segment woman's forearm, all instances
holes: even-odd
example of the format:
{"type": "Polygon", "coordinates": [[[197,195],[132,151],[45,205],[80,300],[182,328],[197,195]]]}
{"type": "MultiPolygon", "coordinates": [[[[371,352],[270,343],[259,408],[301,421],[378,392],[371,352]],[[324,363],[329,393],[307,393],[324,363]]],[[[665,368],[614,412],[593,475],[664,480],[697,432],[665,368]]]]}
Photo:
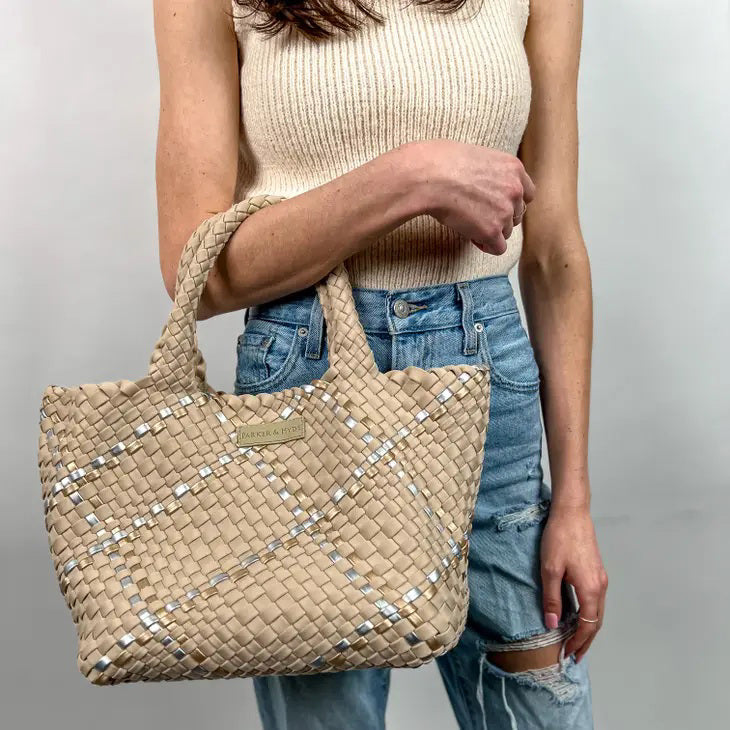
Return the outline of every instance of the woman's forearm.
{"type": "Polygon", "coordinates": [[[519,265],[520,287],[531,339],[542,377],[541,396],[553,489],[553,505],[557,508],[589,507],[590,499],[587,458],[593,321],[590,264],[582,241],[572,243],[563,241],[551,258],[519,265]]]}
{"type": "Polygon", "coordinates": [[[304,288],[319,280],[338,263],[425,210],[426,161],[411,142],[391,150],[327,183],[257,211],[238,228],[219,257],[208,281],[199,313],[199,319],[261,303],[304,288]]]}

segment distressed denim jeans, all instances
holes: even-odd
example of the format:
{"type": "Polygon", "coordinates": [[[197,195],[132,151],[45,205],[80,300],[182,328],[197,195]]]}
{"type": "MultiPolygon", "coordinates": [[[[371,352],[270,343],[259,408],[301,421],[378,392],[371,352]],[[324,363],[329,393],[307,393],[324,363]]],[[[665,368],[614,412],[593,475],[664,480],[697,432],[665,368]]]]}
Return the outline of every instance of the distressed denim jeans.
{"type": "MultiPolygon", "coordinates": [[[[548,630],[543,622],[539,551],[542,531],[550,506],[551,488],[544,482],[541,464],[542,434],[539,393],[540,373],[507,275],[397,290],[352,287],[356,306],[380,371],[403,369],[411,364],[428,369],[454,363],[489,363],[492,391],[483,469],[474,515],[468,557],[469,610],[465,629],[456,647],[434,659],[461,730],[585,730],[593,727],[588,655],[579,663],[564,651],[566,641],[575,630],[578,612],[571,589],[564,583],[563,614],[557,629],[548,630]],[[531,649],[560,642],[559,662],[547,667],[508,673],[487,658],[495,652],[531,649]]],[[[320,378],[328,367],[326,325],[314,286],[247,310],[243,330],[237,340],[236,393],[274,392],[320,378]]],[[[259,714],[265,730],[380,730],[384,728],[391,669],[377,667],[311,675],[270,675],[252,677],[259,714]]]]}

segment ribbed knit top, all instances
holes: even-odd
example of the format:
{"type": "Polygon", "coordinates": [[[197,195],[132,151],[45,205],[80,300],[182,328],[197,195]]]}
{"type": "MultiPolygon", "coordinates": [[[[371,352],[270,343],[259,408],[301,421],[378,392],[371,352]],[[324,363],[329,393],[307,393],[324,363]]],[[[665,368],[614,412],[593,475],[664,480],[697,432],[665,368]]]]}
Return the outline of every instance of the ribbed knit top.
{"type": "MultiPolygon", "coordinates": [[[[516,154],[527,121],[531,94],[529,69],[523,41],[529,10],[529,0],[467,0],[458,11],[446,14],[433,11],[433,6],[404,5],[403,0],[371,0],[371,7],[386,18],[381,26],[347,6],[366,22],[360,31],[312,42],[300,34],[267,36],[251,28],[251,21],[261,17],[231,0],[239,49],[241,96],[241,129],[236,199],[264,193],[293,197],[341,175],[408,141],[444,138],[492,147],[516,154]]],[[[345,261],[353,286],[394,289],[464,280],[508,272],[518,260],[522,245],[522,225],[515,226],[504,255],[488,254],[429,215],[416,216],[345,261]]]]}

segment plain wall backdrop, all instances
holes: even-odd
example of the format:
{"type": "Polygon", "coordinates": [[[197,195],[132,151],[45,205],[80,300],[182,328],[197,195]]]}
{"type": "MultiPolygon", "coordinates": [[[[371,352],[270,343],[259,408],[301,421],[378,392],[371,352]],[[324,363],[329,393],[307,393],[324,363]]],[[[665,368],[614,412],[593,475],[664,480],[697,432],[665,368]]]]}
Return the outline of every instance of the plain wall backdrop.
{"type": "MultiPolygon", "coordinates": [[[[589,653],[597,728],[631,730],[727,727],[728,608],[730,387],[728,383],[730,288],[728,189],[730,126],[729,18],[726,0],[691,3],[674,0],[602,0],[586,3],[579,94],[581,223],[591,259],[595,307],[595,330],[590,445],[592,508],[610,581],[605,624],[589,653]]],[[[37,466],[38,410],[46,384],[72,385],[141,377],[170,307],[158,265],[154,167],[158,106],[158,81],[150,0],[35,2],[0,1],[0,209],[2,217],[2,324],[0,545],[2,549],[0,723],[5,728],[131,728],[260,729],[251,679],[93,687],[76,671],[76,633],[54,578],[43,522],[37,466]]],[[[393,672],[388,718],[391,729],[455,730],[456,725],[435,665],[393,672]]],[[[232,391],[236,336],[243,326],[243,311],[201,322],[200,337],[213,387],[232,391]]]]}

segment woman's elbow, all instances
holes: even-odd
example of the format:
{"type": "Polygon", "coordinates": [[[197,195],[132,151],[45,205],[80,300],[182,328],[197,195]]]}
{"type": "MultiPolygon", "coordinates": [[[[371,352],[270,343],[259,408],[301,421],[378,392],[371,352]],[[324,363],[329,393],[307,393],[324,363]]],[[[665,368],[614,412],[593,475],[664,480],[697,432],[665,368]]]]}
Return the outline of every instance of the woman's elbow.
{"type": "MultiPolygon", "coordinates": [[[[223,295],[221,291],[221,283],[218,277],[209,277],[202,294],[196,315],[196,320],[201,321],[210,318],[226,310],[221,305],[220,299],[223,295]]],[[[161,269],[164,286],[172,303],[175,299],[177,279],[177,262],[174,266],[161,260],[161,269]]]]}

